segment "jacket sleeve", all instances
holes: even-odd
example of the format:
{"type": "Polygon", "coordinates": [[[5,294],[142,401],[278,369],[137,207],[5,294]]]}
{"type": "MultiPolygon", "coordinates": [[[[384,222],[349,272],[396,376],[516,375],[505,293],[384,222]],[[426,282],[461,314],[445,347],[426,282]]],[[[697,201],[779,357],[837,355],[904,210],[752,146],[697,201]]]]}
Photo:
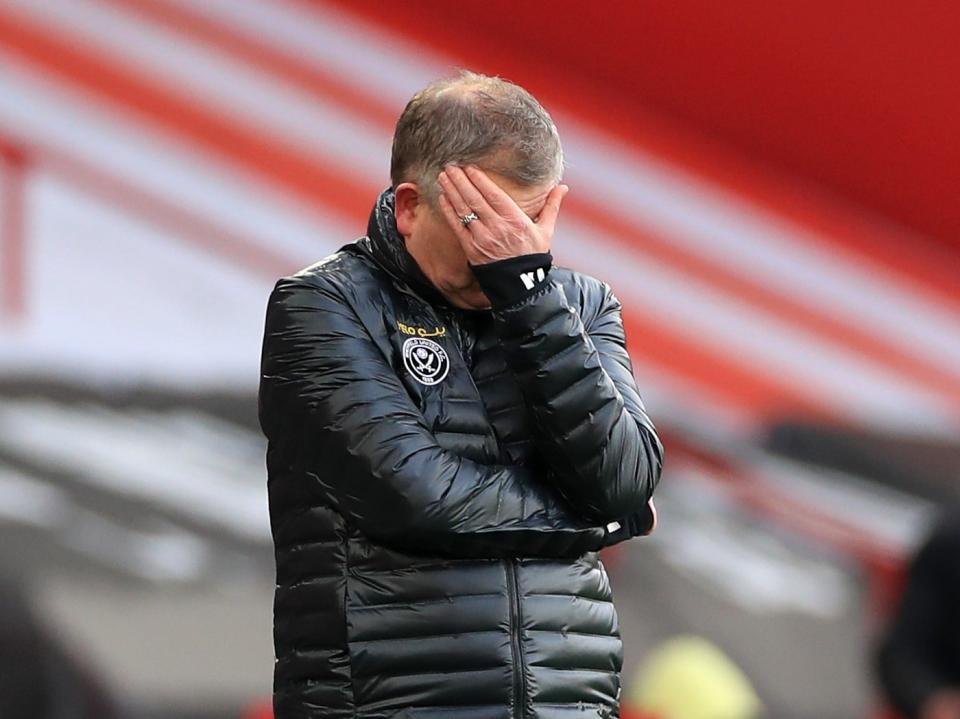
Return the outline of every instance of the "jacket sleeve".
{"type": "Polygon", "coordinates": [[[535,427],[537,444],[550,464],[563,493],[586,518],[605,523],[616,521],[630,526],[627,537],[647,532],[655,518],[650,500],[661,473],[663,448],[639,395],[626,347],[620,304],[607,285],[599,283],[584,288],[583,292],[601,294],[582,304],[599,308],[584,319],[570,304],[560,284],[547,281],[535,292],[516,304],[495,309],[493,319],[509,365],[517,377],[535,427]]]}
{"type": "Polygon", "coordinates": [[[440,447],[419,410],[355,313],[334,288],[291,277],[278,281],[268,303],[263,347],[259,399],[259,419],[266,436],[309,445],[311,451],[299,453],[311,465],[296,468],[315,480],[326,501],[367,536],[402,549],[470,557],[529,556],[576,556],[602,546],[606,530],[579,519],[554,489],[532,477],[524,466],[481,465],[440,447]]]}

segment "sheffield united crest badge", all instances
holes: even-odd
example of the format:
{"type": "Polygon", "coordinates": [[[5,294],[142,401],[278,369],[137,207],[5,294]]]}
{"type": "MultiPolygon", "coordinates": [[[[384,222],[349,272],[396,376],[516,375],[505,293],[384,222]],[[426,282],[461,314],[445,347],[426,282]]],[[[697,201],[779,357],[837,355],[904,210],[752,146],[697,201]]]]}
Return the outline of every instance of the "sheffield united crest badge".
{"type": "Polygon", "coordinates": [[[402,349],[402,354],[405,367],[416,380],[425,385],[434,385],[442,381],[447,375],[450,366],[449,357],[441,345],[435,341],[430,339],[410,337],[403,342],[402,349]]]}

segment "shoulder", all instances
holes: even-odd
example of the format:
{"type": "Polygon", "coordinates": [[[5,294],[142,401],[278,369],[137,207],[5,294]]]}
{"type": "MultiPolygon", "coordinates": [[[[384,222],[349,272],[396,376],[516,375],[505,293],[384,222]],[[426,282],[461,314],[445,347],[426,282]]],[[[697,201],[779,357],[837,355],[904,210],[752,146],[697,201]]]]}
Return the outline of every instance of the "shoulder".
{"type": "Polygon", "coordinates": [[[586,326],[590,325],[593,319],[602,313],[614,309],[619,309],[620,304],[609,284],[597,278],[582,272],[563,266],[554,266],[550,274],[551,278],[562,287],[571,307],[577,310],[586,326]]]}
{"type": "Polygon", "coordinates": [[[358,334],[365,316],[382,304],[385,281],[380,270],[359,248],[362,239],[343,246],[337,251],[291,274],[277,279],[267,301],[266,312],[267,335],[296,326],[315,332],[334,330],[358,334]]]}
{"type": "Polygon", "coordinates": [[[337,251],[289,275],[280,278],[276,281],[271,298],[284,294],[312,291],[324,295],[343,298],[377,287],[380,281],[377,277],[377,270],[366,256],[357,249],[362,239],[342,247],[337,251]]]}
{"type": "Polygon", "coordinates": [[[350,243],[336,252],[289,275],[277,279],[267,302],[264,338],[264,347],[280,343],[301,344],[306,337],[317,341],[331,338],[357,340],[370,335],[367,329],[372,311],[380,307],[382,296],[375,294],[381,291],[382,280],[378,278],[376,269],[368,259],[355,249],[356,243],[350,243]]]}

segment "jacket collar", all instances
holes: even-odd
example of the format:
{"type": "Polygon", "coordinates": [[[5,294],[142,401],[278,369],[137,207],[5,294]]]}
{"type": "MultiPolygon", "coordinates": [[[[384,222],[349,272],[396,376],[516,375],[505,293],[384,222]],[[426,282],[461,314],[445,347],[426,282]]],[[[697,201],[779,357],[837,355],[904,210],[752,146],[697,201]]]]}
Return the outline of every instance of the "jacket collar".
{"type": "Polygon", "coordinates": [[[367,242],[361,243],[363,248],[388,274],[423,298],[434,304],[450,305],[449,301],[441,294],[425,275],[406,248],[404,239],[397,230],[395,214],[395,196],[392,188],[388,188],[381,193],[370,215],[367,231],[367,242]]]}

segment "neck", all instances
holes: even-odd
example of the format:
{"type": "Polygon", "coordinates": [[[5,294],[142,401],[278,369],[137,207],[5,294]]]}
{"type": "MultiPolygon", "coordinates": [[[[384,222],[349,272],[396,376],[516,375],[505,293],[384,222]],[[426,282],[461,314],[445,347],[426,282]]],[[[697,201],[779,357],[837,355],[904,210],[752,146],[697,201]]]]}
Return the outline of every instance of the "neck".
{"type": "Polygon", "coordinates": [[[412,235],[406,238],[406,248],[426,277],[449,302],[458,308],[476,310],[489,309],[490,303],[467,264],[464,256],[451,256],[419,242],[412,235]]]}

